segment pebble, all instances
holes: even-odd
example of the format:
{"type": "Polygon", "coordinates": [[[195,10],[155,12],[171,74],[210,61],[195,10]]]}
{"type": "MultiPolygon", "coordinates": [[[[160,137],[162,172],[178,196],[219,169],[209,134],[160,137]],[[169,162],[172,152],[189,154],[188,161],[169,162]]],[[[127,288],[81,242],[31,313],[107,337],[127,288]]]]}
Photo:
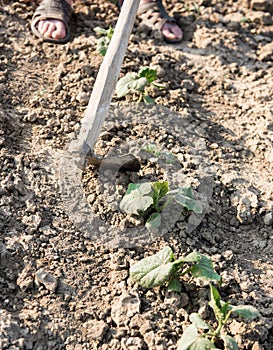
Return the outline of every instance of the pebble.
{"type": "Polygon", "coordinates": [[[81,92],[77,95],[76,100],[82,105],[87,105],[89,101],[90,95],[88,93],[84,92],[81,92]]]}
{"type": "Polygon", "coordinates": [[[114,299],[111,309],[111,316],[113,320],[117,325],[118,326],[122,325],[127,324],[130,319],[131,318],[136,314],[140,312],[140,300],[138,295],[135,291],[134,293],[122,292],[124,293],[120,296],[115,298],[114,299]]]}
{"type": "Polygon", "coordinates": [[[39,283],[40,284],[44,285],[45,288],[51,292],[55,292],[57,287],[58,282],[56,278],[50,273],[41,268],[35,273],[35,277],[36,279],[39,283]]]}

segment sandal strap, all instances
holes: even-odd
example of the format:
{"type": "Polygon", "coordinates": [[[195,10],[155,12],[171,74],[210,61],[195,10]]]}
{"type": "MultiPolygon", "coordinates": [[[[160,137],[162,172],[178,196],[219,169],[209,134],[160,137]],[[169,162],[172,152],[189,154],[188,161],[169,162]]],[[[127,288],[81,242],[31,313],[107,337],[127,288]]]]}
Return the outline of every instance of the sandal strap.
{"type": "Polygon", "coordinates": [[[166,22],[169,22],[176,23],[175,19],[173,17],[169,16],[164,7],[162,3],[162,0],[153,0],[155,1],[144,3],[143,3],[139,6],[138,13],[139,16],[142,20],[142,22],[153,29],[161,30],[163,26],[166,22]]]}
{"type": "Polygon", "coordinates": [[[69,37],[70,33],[70,26],[73,10],[71,6],[64,0],[43,0],[36,10],[33,16],[31,26],[33,33],[37,36],[42,38],[47,41],[58,43],[63,43],[67,41],[69,37]],[[46,19],[54,19],[62,21],[64,23],[66,30],[66,36],[64,39],[58,40],[43,37],[39,32],[36,27],[38,22],[46,19]]]}

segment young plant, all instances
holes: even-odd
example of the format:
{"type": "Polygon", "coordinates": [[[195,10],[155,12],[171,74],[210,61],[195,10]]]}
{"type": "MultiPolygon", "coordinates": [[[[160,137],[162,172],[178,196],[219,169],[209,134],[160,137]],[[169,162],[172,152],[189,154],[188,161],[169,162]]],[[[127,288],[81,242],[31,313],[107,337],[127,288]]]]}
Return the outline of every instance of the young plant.
{"type": "Polygon", "coordinates": [[[194,199],[191,187],[184,187],[169,191],[169,186],[167,181],[162,182],[154,182],[134,183],[130,183],[126,192],[120,203],[120,208],[122,212],[140,217],[144,219],[145,225],[150,232],[158,228],[161,224],[161,212],[172,203],[177,203],[183,208],[196,213],[202,213],[202,207],[199,202],[194,199]]]}
{"type": "Polygon", "coordinates": [[[138,103],[143,101],[148,104],[153,104],[154,100],[148,95],[149,91],[154,87],[161,89],[165,88],[165,85],[156,82],[157,76],[157,69],[152,69],[148,67],[143,67],[136,73],[128,73],[117,82],[116,89],[116,94],[118,98],[123,97],[130,93],[135,93],[139,95],[138,103]]]}
{"type": "Polygon", "coordinates": [[[175,162],[175,157],[170,152],[166,151],[162,151],[154,144],[147,144],[142,150],[148,153],[153,157],[149,159],[152,161],[162,161],[167,164],[174,164],[175,162]]]}
{"type": "Polygon", "coordinates": [[[168,245],[159,252],[151,256],[145,258],[132,265],[130,268],[130,278],[135,282],[145,288],[151,288],[166,285],[169,291],[173,291],[180,292],[182,288],[182,285],[179,278],[189,273],[196,278],[202,278],[211,281],[220,281],[221,277],[214,271],[211,260],[207,257],[196,252],[193,252],[184,257],[176,259],[172,250],[168,245]]]}
{"type": "Polygon", "coordinates": [[[98,34],[103,36],[98,40],[97,45],[96,51],[102,55],[103,56],[105,56],[107,50],[112,37],[114,32],[113,28],[110,26],[107,30],[98,26],[99,27],[94,28],[94,31],[98,34]]]}
{"type": "Polygon", "coordinates": [[[238,345],[234,339],[223,331],[226,324],[232,312],[233,314],[249,319],[253,319],[257,317],[258,313],[257,309],[249,305],[245,305],[233,306],[227,302],[223,302],[220,298],[220,295],[218,291],[214,286],[210,284],[210,291],[211,299],[209,303],[213,310],[218,325],[215,330],[197,314],[199,313],[192,313],[189,318],[192,324],[186,329],[178,343],[178,350],[198,350],[220,348],[226,350],[239,350],[238,345]]]}

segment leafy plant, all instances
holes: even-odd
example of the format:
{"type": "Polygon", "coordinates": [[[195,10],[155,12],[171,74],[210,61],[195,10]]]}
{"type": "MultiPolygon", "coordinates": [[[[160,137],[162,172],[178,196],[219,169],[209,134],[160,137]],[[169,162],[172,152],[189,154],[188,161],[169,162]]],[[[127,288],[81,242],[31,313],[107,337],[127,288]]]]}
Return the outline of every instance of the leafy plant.
{"type": "Polygon", "coordinates": [[[220,298],[220,295],[218,291],[214,286],[210,284],[210,295],[211,299],[209,304],[213,310],[218,325],[216,329],[213,329],[210,324],[206,322],[200,317],[198,313],[192,313],[189,318],[192,324],[184,332],[178,344],[178,350],[200,350],[217,348],[217,346],[224,346],[224,350],[239,350],[238,345],[232,337],[226,334],[223,330],[231,314],[234,313],[239,316],[249,319],[253,319],[257,317],[258,313],[257,309],[249,305],[245,305],[233,306],[227,302],[223,302],[220,298]]]}
{"type": "Polygon", "coordinates": [[[154,101],[148,94],[152,87],[156,87],[161,89],[165,88],[165,85],[156,82],[157,76],[157,70],[147,67],[143,67],[136,73],[132,72],[128,73],[117,82],[116,89],[116,93],[118,98],[123,97],[130,93],[135,93],[139,95],[138,103],[139,102],[143,101],[149,104],[155,103],[154,101]]]}
{"type": "Polygon", "coordinates": [[[112,27],[110,26],[107,30],[98,26],[99,27],[94,28],[94,31],[98,34],[103,36],[98,40],[97,45],[96,51],[102,55],[103,56],[105,56],[107,50],[110,42],[112,38],[114,31],[112,27]]]}
{"type": "Polygon", "coordinates": [[[126,192],[120,203],[120,209],[127,214],[136,215],[143,218],[146,222],[145,225],[150,232],[158,228],[161,224],[161,212],[169,205],[174,202],[179,204],[180,206],[196,213],[202,213],[202,207],[199,202],[194,199],[191,187],[184,187],[169,191],[169,186],[167,181],[162,182],[158,182],[130,183],[126,192]]]}
{"type": "Polygon", "coordinates": [[[154,144],[147,144],[142,150],[148,153],[152,156],[151,160],[157,161],[160,160],[167,164],[174,164],[175,162],[175,157],[170,152],[166,151],[162,151],[154,144]]]}
{"type": "Polygon", "coordinates": [[[132,265],[130,269],[130,277],[133,281],[146,288],[152,288],[165,285],[166,284],[169,291],[181,292],[182,285],[179,278],[190,272],[194,278],[201,278],[208,280],[220,281],[221,277],[214,271],[211,260],[207,257],[196,252],[193,252],[184,257],[176,259],[172,250],[168,245],[159,252],[151,256],[145,258],[132,265]]]}

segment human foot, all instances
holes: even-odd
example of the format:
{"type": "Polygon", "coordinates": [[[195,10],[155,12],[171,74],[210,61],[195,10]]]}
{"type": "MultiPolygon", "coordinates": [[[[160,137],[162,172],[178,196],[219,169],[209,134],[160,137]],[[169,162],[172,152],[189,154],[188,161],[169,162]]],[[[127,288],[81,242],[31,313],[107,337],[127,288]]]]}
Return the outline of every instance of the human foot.
{"type": "Polygon", "coordinates": [[[62,43],[66,42],[69,38],[70,30],[70,24],[72,13],[72,0],[43,0],[40,5],[36,10],[33,17],[31,26],[33,33],[37,36],[42,38],[47,41],[58,43],[62,43]]]}
{"type": "Polygon", "coordinates": [[[173,18],[169,16],[162,4],[162,0],[141,0],[139,9],[138,13],[141,18],[145,24],[153,29],[160,30],[166,41],[172,43],[181,42],[183,35],[183,33],[181,29],[173,18]]]}

